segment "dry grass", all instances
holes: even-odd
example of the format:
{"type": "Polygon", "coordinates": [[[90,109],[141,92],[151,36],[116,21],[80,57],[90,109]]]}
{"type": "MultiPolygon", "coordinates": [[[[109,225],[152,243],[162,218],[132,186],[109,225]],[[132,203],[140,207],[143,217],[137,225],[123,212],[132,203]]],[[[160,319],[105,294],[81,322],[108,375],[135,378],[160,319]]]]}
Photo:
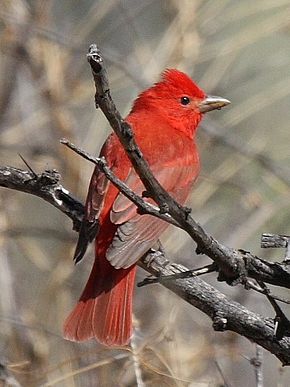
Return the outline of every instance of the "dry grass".
{"type": "MultiPolygon", "coordinates": [[[[94,110],[92,80],[85,56],[89,43],[97,42],[106,57],[113,96],[124,115],[138,91],[155,80],[165,67],[176,67],[190,73],[208,93],[223,95],[232,100],[232,106],[224,112],[211,114],[212,120],[224,128],[223,133],[240,139],[240,143],[269,156],[274,162],[287,168],[290,161],[289,143],[290,99],[290,48],[289,44],[290,12],[289,0],[267,0],[260,2],[229,0],[178,0],[151,1],[118,0],[72,2],[66,1],[2,0],[0,14],[0,164],[24,167],[19,152],[37,172],[54,167],[62,174],[65,186],[75,195],[84,200],[92,167],[59,144],[59,139],[64,136],[93,153],[97,153],[109,130],[107,123],[100,113],[94,110]]],[[[247,341],[229,333],[214,333],[207,318],[157,285],[136,290],[135,315],[136,336],[131,349],[103,349],[94,342],[77,344],[64,341],[61,336],[63,321],[81,291],[90,270],[91,254],[87,254],[87,261],[74,269],[71,259],[76,239],[68,219],[38,199],[2,189],[0,193],[0,337],[2,360],[11,376],[24,386],[213,386],[223,385],[226,381],[234,386],[254,385],[254,371],[244,356],[253,357],[256,349],[247,341]]],[[[262,231],[288,233],[289,186],[263,167],[253,158],[246,157],[213,140],[201,129],[198,135],[203,164],[202,175],[191,197],[194,217],[218,238],[232,245],[259,253],[259,236],[262,231]]],[[[199,258],[192,261],[194,246],[180,231],[171,229],[164,237],[166,248],[177,259],[193,267],[208,260],[199,258]]],[[[215,282],[214,276],[207,279],[228,294],[261,313],[272,316],[273,312],[262,297],[215,282]]],[[[288,386],[289,370],[281,373],[277,362],[271,355],[265,354],[264,367],[266,386],[288,386]]]]}

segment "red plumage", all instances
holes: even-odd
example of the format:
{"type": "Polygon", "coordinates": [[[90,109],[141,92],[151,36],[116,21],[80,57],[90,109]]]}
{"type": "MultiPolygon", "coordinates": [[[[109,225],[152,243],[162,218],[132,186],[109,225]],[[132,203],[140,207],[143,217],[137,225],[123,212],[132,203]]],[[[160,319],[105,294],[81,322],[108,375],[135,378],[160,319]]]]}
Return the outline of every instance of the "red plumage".
{"type": "MultiPolygon", "coordinates": [[[[168,224],[155,217],[137,214],[135,205],[118,191],[96,167],[92,176],[87,198],[85,215],[79,238],[75,258],[77,262],[81,259],[90,240],[88,225],[99,219],[100,227],[96,239],[94,264],[89,279],[77,305],[68,317],[64,326],[64,337],[70,340],[79,341],[95,338],[104,345],[128,345],[132,332],[132,304],[134,283],[137,261],[158,239],[168,224]]],[[[131,111],[126,120],[132,127],[136,140],[158,181],[182,205],[187,198],[192,184],[199,175],[199,160],[198,153],[194,140],[196,128],[202,117],[202,113],[226,105],[225,100],[217,106],[205,107],[207,98],[204,92],[185,74],[177,70],[165,70],[159,83],[141,93],[134,103],[131,111]]],[[[119,141],[115,134],[110,134],[102,149],[101,156],[105,157],[112,171],[137,193],[141,195],[145,188],[132,166],[119,141]]]]}

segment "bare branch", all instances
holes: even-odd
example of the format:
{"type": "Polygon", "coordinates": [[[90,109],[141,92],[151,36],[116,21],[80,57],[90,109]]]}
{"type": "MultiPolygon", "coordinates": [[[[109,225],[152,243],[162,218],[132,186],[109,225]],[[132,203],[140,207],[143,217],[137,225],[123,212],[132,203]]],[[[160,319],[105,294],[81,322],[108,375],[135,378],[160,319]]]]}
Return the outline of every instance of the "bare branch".
{"type": "MultiPolygon", "coordinates": [[[[210,285],[205,282],[199,277],[179,279],[162,282],[162,285],[169,289],[185,300],[189,303],[205,313],[210,317],[213,323],[213,328],[217,331],[224,331],[229,330],[237,333],[260,345],[277,356],[284,365],[290,365],[290,337],[285,337],[279,340],[275,337],[275,328],[273,319],[263,317],[247,309],[240,304],[230,299],[210,285]]],[[[166,257],[161,254],[155,254],[153,258],[149,254],[141,260],[140,265],[141,266],[155,276],[169,276],[188,271],[188,269],[182,265],[170,264],[166,257]]]]}
{"type": "Polygon", "coordinates": [[[263,233],[261,239],[261,247],[264,248],[283,248],[281,247],[287,248],[289,237],[290,239],[290,236],[285,235],[273,234],[267,233],[263,233]]]}
{"type": "Polygon", "coordinates": [[[251,363],[254,367],[255,374],[256,380],[256,387],[262,387],[264,386],[263,379],[263,351],[261,347],[257,345],[256,346],[256,357],[251,359],[251,363]]]}
{"type": "Polygon", "coordinates": [[[162,284],[163,282],[177,279],[186,278],[191,278],[196,276],[200,276],[206,274],[216,271],[217,271],[217,268],[215,264],[211,264],[201,268],[185,271],[171,275],[166,276],[150,277],[145,278],[145,279],[137,284],[138,287],[142,287],[148,285],[156,283],[160,283],[162,284]]]}
{"type": "Polygon", "coordinates": [[[104,157],[100,158],[94,157],[89,154],[85,151],[70,142],[66,139],[61,139],[60,142],[87,160],[91,162],[97,166],[105,175],[120,191],[138,207],[139,213],[144,214],[149,214],[157,217],[165,221],[178,227],[180,227],[169,214],[163,212],[157,207],[145,201],[139,196],[132,191],[124,182],[115,176],[108,166],[104,157]]]}
{"type": "Polygon", "coordinates": [[[265,286],[265,285],[262,287],[253,283],[253,282],[247,279],[245,286],[246,289],[252,289],[261,294],[263,294],[269,296],[273,299],[277,301],[279,301],[286,304],[290,304],[290,300],[284,298],[279,296],[274,295],[270,290],[270,289],[265,286]]]}
{"type": "Polygon", "coordinates": [[[72,219],[74,225],[74,229],[78,230],[83,216],[84,210],[83,204],[70,195],[69,191],[63,188],[63,186],[59,183],[60,175],[56,170],[47,170],[40,174],[36,175],[34,172],[22,170],[17,168],[6,166],[0,166],[0,186],[27,193],[40,197],[64,213],[72,219]]]}
{"type": "Polygon", "coordinates": [[[94,79],[96,91],[95,97],[96,107],[100,107],[123,145],[131,162],[142,181],[148,193],[161,208],[166,207],[170,215],[179,225],[183,229],[188,233],[197,244],[197,252],[205,254],[214,261],[218,265],[220,272],[219,280],[224,280],[228,283],[234,285],[243,281],[245,277],[249,276],[258,280],[281,286],[290,287],[290,274],[279,265],[262,260],[256,257],[250,253],[242,250],[236,250],[223,245],[204,231],[202,227],[190,217],[188,208],[181,206],[163,189],[150,170],[148,163],[144,159],[141,151],[134,139],[134,134],[129,124],[123,120],[112,99],[110,93],[108,79],[102,56],[98,47],[94,44],[90,46],[87,57],[91,67],[94,79]]]}

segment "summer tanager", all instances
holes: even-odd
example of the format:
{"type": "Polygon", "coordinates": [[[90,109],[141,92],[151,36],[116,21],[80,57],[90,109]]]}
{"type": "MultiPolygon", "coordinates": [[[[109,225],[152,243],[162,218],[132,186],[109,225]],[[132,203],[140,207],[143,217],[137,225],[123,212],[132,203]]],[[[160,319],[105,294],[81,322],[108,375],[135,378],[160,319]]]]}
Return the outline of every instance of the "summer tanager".
{"type": "MultiPolygon", "coordinates": [[[[132,334],[132,302],[136,265],[139,258],[155,244],[163,231],[168,227],[168,223],[149,215],[138,215],[136,206],[121,193],[96,167],[92,176],[86,201],[84,221],[79,234],[79,239],[75,255],[76,263],[81,259],[91,238],[89,228],[98,218],[100,227],[95,240],[95,261],[88,281],[78,303],[66,320],[64,327],[64,338],[75,341],[81,341],[93,338],[108,346],[127,345],[132,334]]],[[[131,126],[138,144],[153,173],[162,186],[182,205],[186,200],[192,185],[199,173],[200,167],[198,151],[195,142],[196,129],[204,113],[228,105],[229,101],[220,97],[207,96],[186,74],[171,68],[163,73],[160,81],[141,93],[135,101],[131,111],[126,120],[131,126]]],[[[104,157],[115,175],[123,181],[140,196],[145,189],[128,158],[116,135],[112,133],[103,145],[100,155],[104,157]]]]}

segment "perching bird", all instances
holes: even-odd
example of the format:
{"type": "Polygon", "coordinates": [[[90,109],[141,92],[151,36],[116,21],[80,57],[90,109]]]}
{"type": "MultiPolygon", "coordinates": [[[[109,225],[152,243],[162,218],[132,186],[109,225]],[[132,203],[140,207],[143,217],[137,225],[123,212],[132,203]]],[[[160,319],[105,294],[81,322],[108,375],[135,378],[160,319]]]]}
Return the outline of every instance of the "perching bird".
{"type": "MultiPolygon", "coordinates": [[[[95,242],[95,261],[88,281],[78,303],[66,320],[64,327],[64,338],[75,341],[81,341],[93,338],[108,346],[127,345],[132,334],[132,303],[136,265],[140,257],[153,246],[169,224],[151,215],[138,215],[136,206],[120,192],[96,167],[92,176],[86,201],[85,214],[75,255],[76,263],[81,259],[91,238],[92,233],[89,226],[95,224],[95,220],[99,219],[99,228],[95,242]]],[[[153,173],[162,186],[182,205],[186,201],[193,183],[196,179],[200,169],[199,156],[195,141],[196,129],[204,113],[227,105],[231,102],[223,98],[208,96],[185,74],[175,69],[170,69],[163,72],[160,81],[141,93],[135,101],[126,120],[131,126],[138,144],[153,173]]],[[[145,189],[139,177],[136,173],[116,135],[112,133],[103,145],[100,155],[104,157],[114,174],[121,179],[135,192],[140,195],[145,189]]]]}

